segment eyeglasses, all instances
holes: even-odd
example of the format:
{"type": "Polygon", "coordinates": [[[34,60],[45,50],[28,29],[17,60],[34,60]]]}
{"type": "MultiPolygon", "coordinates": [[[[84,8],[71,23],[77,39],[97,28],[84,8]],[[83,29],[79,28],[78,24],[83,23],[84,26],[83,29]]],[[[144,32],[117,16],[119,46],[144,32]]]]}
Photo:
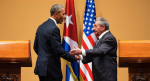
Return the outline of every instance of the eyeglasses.
{"type": "Polygon", "coordinates": [[[98,26],[94,25],[93,28],[96,28],[101,26],[98,26]]]}

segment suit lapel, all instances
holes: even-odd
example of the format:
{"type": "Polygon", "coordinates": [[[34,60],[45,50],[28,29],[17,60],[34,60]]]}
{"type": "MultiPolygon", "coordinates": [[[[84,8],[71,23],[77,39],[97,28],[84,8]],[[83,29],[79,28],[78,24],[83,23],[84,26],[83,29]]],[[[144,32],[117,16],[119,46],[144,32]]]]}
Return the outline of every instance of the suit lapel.
{"type": "Polygon", "coordinates": [[[95,48],[99,47],[102,43],[103,38],[107,35],[108,34],[110,34],[110,31],[108,32],[102,36],[101,40],[100,38],[97,44],[97,46],[95,42],[94,48],[95,48]]]}
{"type": "Polygon", "coordinates": [[[94,48],[96,48],[102,43],[102,39],[99,39],[98,44],[97,42],[97,46],[95,42],[94,48]]]}

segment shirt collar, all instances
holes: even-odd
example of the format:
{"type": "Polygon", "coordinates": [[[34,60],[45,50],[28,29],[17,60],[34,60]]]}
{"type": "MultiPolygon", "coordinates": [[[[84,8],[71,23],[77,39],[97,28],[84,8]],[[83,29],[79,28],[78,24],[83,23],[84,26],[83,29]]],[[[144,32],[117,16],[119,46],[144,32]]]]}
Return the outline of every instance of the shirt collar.
{"type": "Polygon", "coordinates": [[[52,19],[56,25],[57,27],[57,23],[55,19],[51,17],[49,18],[52,19]]]}
{"type": "Polygon", "coordinates": [[[103,35],[107,33],[108,32],[110,31],[108,30],[106,30],[106,31],[102,33],[99,37],[99,39],[101,39],[103,35]]]}

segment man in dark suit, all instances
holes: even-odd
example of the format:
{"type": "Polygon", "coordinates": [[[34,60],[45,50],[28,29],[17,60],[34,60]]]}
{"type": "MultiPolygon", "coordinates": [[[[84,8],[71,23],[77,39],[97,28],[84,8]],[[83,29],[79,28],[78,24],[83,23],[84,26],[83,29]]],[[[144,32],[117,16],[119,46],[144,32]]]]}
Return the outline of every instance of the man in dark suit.
{"type": "Polygon", "coordinates": [[[82,50],[76,47],[75,48],[75,49],[70,51],[71,55],[76,55],[83,54],[79,56],[81,57],[80,58],[84,64],[90,62],[92,62],[92,69],[94,81],[117,81],[117,60],[116,62],[117,56],[116,52],[117,50],[117,44],[116,39],[111,33],[109,30],[109,24],[107,20],[101,17],[99,18],[97,18],[93,28],[95,34],[99,36],[98,39],[95,44],[93,49],[86,50],[82,50]]]}
{"type": "Polygon", "coordinates": [[[36,74],[39,76],[40,81],[62,81],[62,77],[61,66],[60,57],[61,57],[71,62],[75,61],[76,60],[80,58],[77,55],[73,56],[72,56],[66,51],[62,48],[61,42],[60,31],[58,27],[57,28],[57,23],[62,23],[66,16],[65,15],[65,10],[63,6],[58,4],[56,4],[52,6],[50,11],[51,15],[51,17],[46,21],[38,27],[35,38],[34,45],[34,49],[37,55],[38,55],[36,63],[36,66],[34,72],[36,74]]]}

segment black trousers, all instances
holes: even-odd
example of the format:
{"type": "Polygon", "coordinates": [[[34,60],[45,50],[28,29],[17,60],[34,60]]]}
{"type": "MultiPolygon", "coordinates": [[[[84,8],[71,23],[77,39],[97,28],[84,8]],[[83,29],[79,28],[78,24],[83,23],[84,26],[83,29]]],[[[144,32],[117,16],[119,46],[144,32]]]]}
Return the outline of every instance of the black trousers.
{"type": "Polygon", "coordinates": [[[39,76],[40,81],[62,81],[62,78],[54,78],[49,76],[43,77],[45,76],[39,76]]]}

